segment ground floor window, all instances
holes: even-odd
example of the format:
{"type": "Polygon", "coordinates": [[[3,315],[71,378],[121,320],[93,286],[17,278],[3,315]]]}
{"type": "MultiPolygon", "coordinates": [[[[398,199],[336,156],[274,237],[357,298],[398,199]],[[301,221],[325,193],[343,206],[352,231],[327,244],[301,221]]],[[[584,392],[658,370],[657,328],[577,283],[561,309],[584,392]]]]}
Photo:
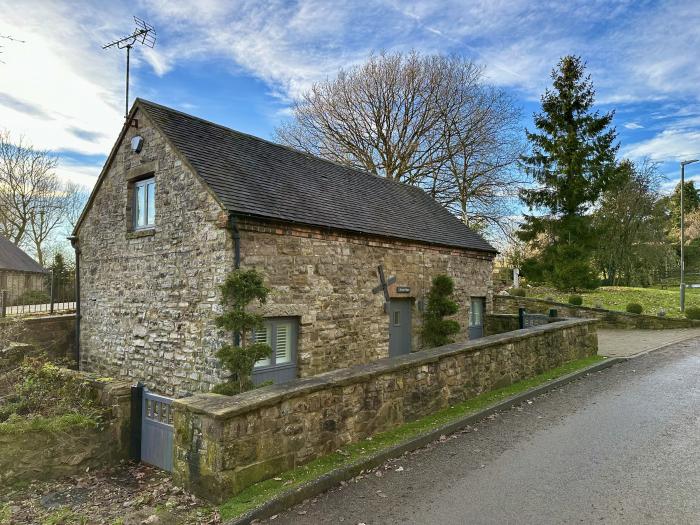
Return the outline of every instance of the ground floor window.
{"type": "Polygon", "coordinates": [[[253,337],[254,341],[268,344],[272,349],[272,353],[269,358],[259,361],[255,364],[253,372],[253,381],[257,384],[267,381],[278,383],[296,378],[296,374],[298,327],[298,319],[293,317],[284,318],[266,318],[263,326],[254,332],[253,337]]]}
{"type": "Polygon", "coordinates": [[[469,330],[469,338],[472,339],[483,337],[483,330],[485,307],[485,298],[481,297],[472,297],[470,307],[469,330]]]}

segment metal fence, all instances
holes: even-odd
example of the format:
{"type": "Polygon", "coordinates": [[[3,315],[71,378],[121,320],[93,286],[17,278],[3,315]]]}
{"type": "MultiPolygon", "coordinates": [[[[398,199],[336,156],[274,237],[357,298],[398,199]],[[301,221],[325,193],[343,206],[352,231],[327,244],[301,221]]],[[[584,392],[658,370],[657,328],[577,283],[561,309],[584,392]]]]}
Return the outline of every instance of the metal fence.
{"type": "Polygon", "coordinates": [[[44,273],[11,272],[0,270],[0,317],[23,315],[63,313],[75,310],[76,306],[75,297],[75,280],[73,273],[56,275],[51,271],[44,273]]]}

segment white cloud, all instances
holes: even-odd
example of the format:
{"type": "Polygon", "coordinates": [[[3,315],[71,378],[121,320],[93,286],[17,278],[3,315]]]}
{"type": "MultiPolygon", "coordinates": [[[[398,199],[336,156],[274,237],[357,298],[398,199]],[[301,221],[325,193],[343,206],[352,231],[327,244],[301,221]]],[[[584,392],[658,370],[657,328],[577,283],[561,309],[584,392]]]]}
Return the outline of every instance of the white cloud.
{"type": "Polygon", "coordinates": [[[678,161],[689,158],[698,158],[700,155],[700,130],[684,129],[666,129],[650,139],[636,143],[626,148],[622,152],[623,156],[634,159],[639,159],[648,158],[654,161],[667,162],[678,161]]]}
{"type": "Polygon", "coordinates": [[[624,124],[624,127],[628,129],[642,129],[645,127],[644,126],[635,122],[629,122],[624,124]]]}
{"type": "Polygon", "coordinates": [[[117,60],[123,57],[107,53],[97,53],[96,35],[86,28],[95,21],[86,21],[79,11],[53,3],[38,3],[31,9],[19,4],[1,6],[0,34],[10,34],[26,42],[6,47],[3,56],[4,64],[0,64],[0,125],[18,135],[23,134],[37,147],[54,150],[70,150],[86,154],[104,153],[111,146],[111,142],[121,123],[121,115],[116,106],[119,92],[121,72],[117,60]]]}

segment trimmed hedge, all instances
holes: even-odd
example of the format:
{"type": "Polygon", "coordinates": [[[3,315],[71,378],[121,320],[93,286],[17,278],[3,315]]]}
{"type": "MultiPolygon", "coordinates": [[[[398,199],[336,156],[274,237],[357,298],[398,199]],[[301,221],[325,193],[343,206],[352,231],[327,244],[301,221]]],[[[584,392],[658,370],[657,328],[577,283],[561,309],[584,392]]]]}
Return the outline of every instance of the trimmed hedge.
{"type": "Polygon", "coordinates": [[[522,297],[526,297],[526,292],[525,288],[513,288],[509,290],[509,295],[514,296],[522,297]]]}
{"type": "Polygon", "coordinates": [[[643,308],[641,304],[635,303],[629,303],[626,308],[626,312],[636,314],[642,314],[643,310],[643,308]]]}
{"type": "Polygon", "coordinates": [[[583,304],[583,300],[582,296],[578,295],[571,295],[568,299],[568,303],[576,306],[580,306],[583,304]]]}
{"type": "Polygon", "coordinates": [[[693,320],[700,320],[700,307],[688,307],[690,308],[686,308],[685,313],[686,318],[693,320]]]}

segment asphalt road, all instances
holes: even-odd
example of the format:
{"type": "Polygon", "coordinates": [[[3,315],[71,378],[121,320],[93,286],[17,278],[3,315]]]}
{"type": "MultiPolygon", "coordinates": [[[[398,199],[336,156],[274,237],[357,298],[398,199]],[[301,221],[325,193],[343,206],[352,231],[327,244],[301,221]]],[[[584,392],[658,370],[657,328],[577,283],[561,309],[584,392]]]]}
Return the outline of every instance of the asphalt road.
{"type": "Polygon", "coordinates": [[[659,350],[589,376],[485,420],[471,428],[384,465],[380,478],[375,471],[297,506],[269,521],[274,524],[388,524],[671,523],[700,523],[700,339],[693,339],[659,350]]]}

